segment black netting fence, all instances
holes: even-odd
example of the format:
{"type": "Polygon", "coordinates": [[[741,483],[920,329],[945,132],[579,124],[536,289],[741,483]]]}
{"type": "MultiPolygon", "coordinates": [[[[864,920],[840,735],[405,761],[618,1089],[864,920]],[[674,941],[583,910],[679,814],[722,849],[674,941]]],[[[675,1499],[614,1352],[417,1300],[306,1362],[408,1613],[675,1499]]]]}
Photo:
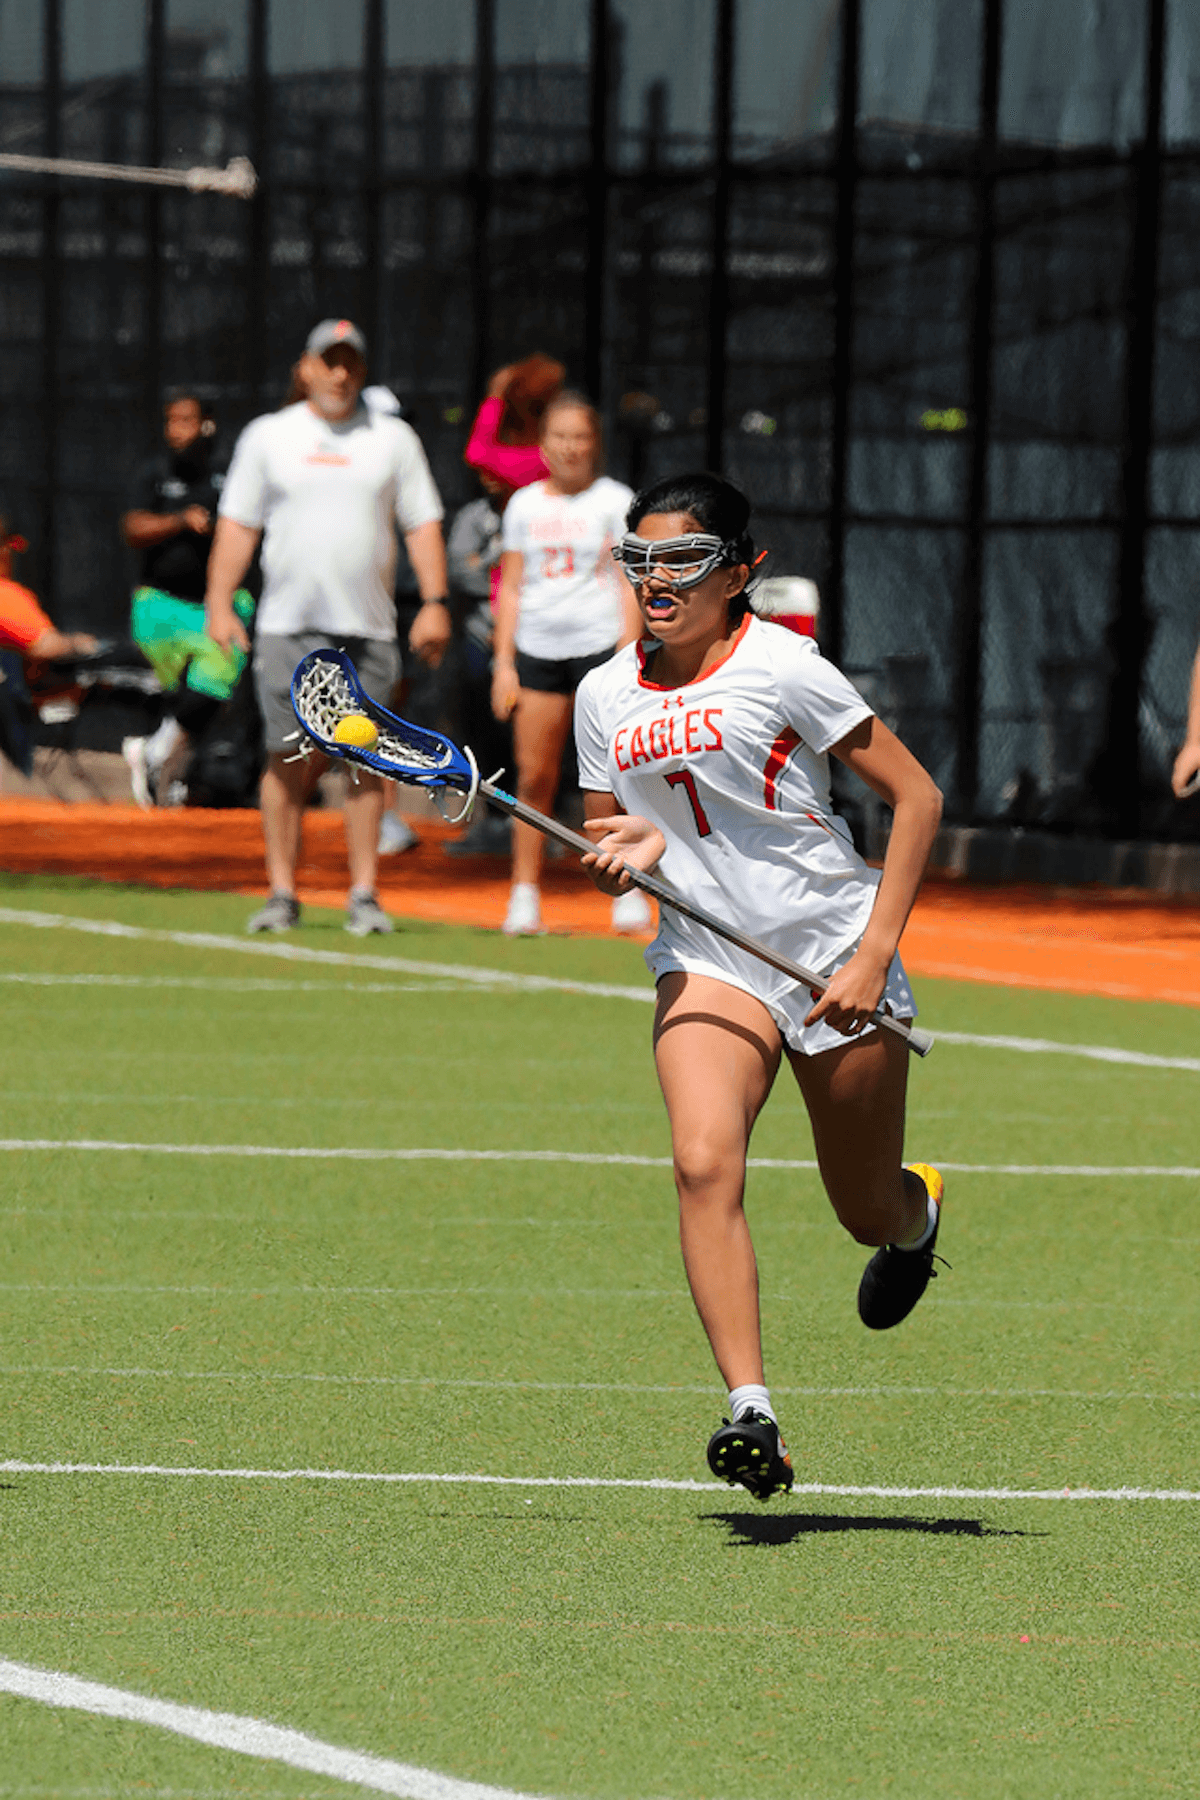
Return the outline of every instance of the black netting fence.
{"type": "Polygon", "coordinates": [[[1166,775],[1182,731],[1200,610],[1200,9],[1172,0],[1064,0],[1036,9],[1008,0],[438,0],[12,0],[0,0],[0,149],[182,167],[250,155],[263,181],[255,202],[0,172],[0,503],[34,544],[24,571],[61,624],[119,631],[133,575],[116,530],[131,473],[156,444],[163,387],[188,382],[211,399],[227,442],[254,413],[279,404],[307,330],[322,315],[354,316],[371,337],[373,377],[392,386],[424,439],[450,511],[474,496],[460,452],[488,371],[536,347],[559,356],[603,406],[613,472],[636,483],[680,466],[717,462],[752,493],[775,573],[817,580],[825,643],[932,767],[956,817],[1128,835],[1200,836],[1200,809],[1171,801],[1166,775]]]}

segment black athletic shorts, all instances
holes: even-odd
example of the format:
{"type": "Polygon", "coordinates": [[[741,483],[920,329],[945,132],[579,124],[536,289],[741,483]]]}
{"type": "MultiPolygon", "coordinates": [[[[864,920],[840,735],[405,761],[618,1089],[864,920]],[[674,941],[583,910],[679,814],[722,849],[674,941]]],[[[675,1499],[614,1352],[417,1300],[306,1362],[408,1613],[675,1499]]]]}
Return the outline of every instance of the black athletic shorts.
{"type": "Polygon", "coordinates": [[[519,684],[521,689],[572,696],[585,674],[609,660],[615,651],[615,646],[589,655],[558,659],[543,659],[517,651],[516,666],[519,684]]]}

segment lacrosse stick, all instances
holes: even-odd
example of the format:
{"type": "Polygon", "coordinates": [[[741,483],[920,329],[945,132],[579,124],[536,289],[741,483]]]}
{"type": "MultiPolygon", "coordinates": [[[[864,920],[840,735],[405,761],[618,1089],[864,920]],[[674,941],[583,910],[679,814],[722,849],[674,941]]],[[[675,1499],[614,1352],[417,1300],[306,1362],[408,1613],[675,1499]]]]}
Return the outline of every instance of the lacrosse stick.
{"type": "Polygon", "coordinates": [[[193,192],[211,191],[246,200],[251,199],[256,191],[257,177],[252,164],[244,157],[234,157],[224,169],[202,166],[177,170],[8,153],[0,155],[0,168],[29,173],[44,173],[76,178],[130,181],[134,183],[185,188],[193,192]]]}
{"type": "MultiPolygon", "coordinates": [[[[351,661],[342,650],[318,649],[307,654],[294,671],[291,687],[292,706],[299,725],[296,753],[307,756],[315,751],[357,764],[384,778],[433,790],[448,788],[468,795],[458,819],[464,818],[480,793],[502,811],[583,855],[594,854],[596,846],[587,838],[543,814],[479,776],[473,755],[460,750],[442,734],[408,723],[373,701],[362,689],[351,661]],[[352,715],[369,719],[379,735],[370,747],[340,742],[333,736],[339,722],[352,715]]],[[[819,994],[830,986],[827,980],[678,895],[669,885],[656,877],[627,866],[631,882],[658,901],[819,994]]],[[[934,1045],[931,1035],[880,1010],[872,1014],[872,1023],[901,1037],[915,1053],[924,1057],[934,1045]]]]}

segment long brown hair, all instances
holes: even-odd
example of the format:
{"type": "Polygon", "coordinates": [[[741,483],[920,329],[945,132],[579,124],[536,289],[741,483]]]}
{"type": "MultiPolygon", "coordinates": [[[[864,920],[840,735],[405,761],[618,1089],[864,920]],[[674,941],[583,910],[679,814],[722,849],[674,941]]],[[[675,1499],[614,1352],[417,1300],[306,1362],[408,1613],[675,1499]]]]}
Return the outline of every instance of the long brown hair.
{"type": "Polygon", "coordinates": [[[566,372],[564,365],[544,353],[535,352],[512,368],[502,394],[502,412],[496,434],[497,441],[512,445],[530,446],[538,442],[545,413],[561,391],[566,372]]]}

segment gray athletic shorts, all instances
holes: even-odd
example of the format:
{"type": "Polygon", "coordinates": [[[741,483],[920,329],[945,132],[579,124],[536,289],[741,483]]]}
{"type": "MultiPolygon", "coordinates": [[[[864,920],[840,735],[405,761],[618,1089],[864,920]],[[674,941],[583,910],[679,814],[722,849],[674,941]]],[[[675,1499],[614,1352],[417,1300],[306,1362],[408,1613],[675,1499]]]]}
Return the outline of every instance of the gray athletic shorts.
{"type": "Polygon", "coordinates": [[[264,724],[264,743],[267,754],[280,754],[293,747],[284,741],[298,729],[290,698],[290,683],[295,667],[309,651],[322,647],[343,648],[356,668],[363,689],[377,702],[388,707],[402,667],[397,641],[371,638],[336,638],[321,632],[310,631],[288,636],[259,634],[255,641],[253,667],[256,694],[264,724]]]}

